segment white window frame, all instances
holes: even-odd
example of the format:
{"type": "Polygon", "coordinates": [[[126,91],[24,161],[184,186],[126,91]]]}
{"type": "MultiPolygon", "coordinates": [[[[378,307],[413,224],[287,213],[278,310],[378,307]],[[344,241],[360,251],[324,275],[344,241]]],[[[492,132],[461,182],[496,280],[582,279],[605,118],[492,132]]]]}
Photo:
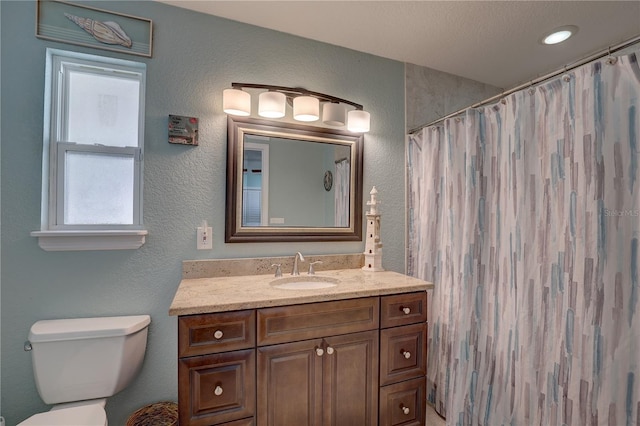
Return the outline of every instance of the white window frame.
{"type": "Polygon", "coordinates": [[[43,158],[41,230],[32,232],[32,236],[37,237],[40,247],[48,251],[136,249],[144,244],[147,233],[143,226],[143,151],[145,107],[146,65],[142,63],[48,48],[46,54],[43,141],[43,158]],[[67,121],[68,93],[66,89],[66,77],[70,69],[87,71],[93,74],[117,75],[123,78],[129,78],[140,82],[137,147],[106,146],[98,144],[83,144],[67,140],[67,121]],[[134,158],[133,207],[133,217],[132,224],[110,224],[76,225],[64,224],[64,186],[65,154],[70,151],[134,158]]]}

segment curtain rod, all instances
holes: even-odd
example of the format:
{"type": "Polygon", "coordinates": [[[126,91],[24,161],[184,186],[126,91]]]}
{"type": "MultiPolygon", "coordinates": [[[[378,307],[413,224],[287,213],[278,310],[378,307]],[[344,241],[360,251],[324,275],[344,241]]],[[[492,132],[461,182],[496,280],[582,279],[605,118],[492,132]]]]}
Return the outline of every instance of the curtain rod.
{"type": "Polygon", "coordinates": [[[464,113],[467,109],[479,107],[493,102],[515,92],[534,85],[557,76],[565,73],[578,67],[606,56],[640,42],[640,36],[637,36],[624,42],[591,55],[576,62],[566,65],[562,68],[522,84],[496,95],[447,115],[428,124],[411,129],[407,134],[411,135],[423,129],[437,124],[447,119],[464,113]]]}

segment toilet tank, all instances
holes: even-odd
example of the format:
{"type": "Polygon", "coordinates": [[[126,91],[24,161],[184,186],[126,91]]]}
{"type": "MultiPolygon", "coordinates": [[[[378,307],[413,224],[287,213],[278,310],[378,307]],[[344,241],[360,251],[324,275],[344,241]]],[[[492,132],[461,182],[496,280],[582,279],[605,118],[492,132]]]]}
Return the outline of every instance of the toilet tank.
{"type": "Polygon", "coordinates": [[[150,317],[146,315],[129,316],[47,320],[35,322],[30,330],[29,337],[35,381],[42,400],[48,404],[54,404],[109,397],[124,389],[138,373],[142,365],[146,349],[147,333],[150,317]]]}

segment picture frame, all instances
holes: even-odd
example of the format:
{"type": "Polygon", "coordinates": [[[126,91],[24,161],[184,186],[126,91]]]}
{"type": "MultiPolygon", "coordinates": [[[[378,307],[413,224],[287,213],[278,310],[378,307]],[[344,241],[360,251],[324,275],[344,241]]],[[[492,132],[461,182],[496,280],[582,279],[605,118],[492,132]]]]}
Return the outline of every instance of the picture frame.
{"type": "Polygon", "coordinates": [[[79,5],[59,0],[38,0],[36,15],[36,37],[42,39],[112,51],[147,57],[152,57],[153,25],[152,20],[144,18],[109,11],[83,5],[79,5]]]}

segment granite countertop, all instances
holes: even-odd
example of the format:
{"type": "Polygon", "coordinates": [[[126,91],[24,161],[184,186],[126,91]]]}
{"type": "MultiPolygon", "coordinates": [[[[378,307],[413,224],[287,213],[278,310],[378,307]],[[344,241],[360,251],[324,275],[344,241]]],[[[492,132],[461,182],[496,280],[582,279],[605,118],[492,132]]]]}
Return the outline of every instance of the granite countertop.
{"type": "MultiPolygon", "coordinates": [[[[339,280],[337,286],[327,288],[295,290],[274,288],[271,284],[274,280],[290,279],[287,273],[281,278],[276,278],[272,275],[253,275],[204,278],[184,278],[180,283],[169,310],[169,315],[185,315],[229,311],[337,300],[429,290],[433,288],[433,284],[422,280],[391,271],[372,272],[359,269],[326,270],[318,272],[314,277],[325,277],[339,280]]],[[[302,282],[308,276],[303,271],[299,277],[302,282]]]]}

